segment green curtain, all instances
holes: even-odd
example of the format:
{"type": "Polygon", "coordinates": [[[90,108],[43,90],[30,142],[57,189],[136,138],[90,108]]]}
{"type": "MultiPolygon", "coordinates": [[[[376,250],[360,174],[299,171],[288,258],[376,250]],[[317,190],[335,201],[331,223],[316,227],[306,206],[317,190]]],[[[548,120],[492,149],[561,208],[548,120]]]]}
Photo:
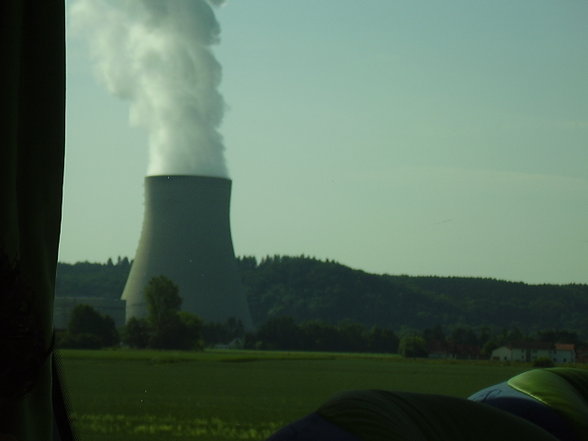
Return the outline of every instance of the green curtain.
{"type": "Polygon", "coordinates": [[[0,72],[0,254],[2,265],[2,278],[0,282],[1,309],[0,359],[2,366],[0,413],[0,434],[10,434],[20,441],[53,440],[52,369],[51,353],[53,329],[52,314],[61,214],[65,125],[65,13],[63,0],[1,0],[0,5],[0,42],[2,61],[0,72]],[[21,386],[26,393],[11,396],[21,386]],[[24,387],[30,379],[31,387],[24,387]]]}

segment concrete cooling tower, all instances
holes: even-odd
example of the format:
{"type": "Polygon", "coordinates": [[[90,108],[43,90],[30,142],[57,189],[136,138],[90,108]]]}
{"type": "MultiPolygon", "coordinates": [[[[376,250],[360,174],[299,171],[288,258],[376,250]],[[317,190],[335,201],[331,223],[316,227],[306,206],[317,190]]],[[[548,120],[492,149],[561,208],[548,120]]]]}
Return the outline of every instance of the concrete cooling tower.
{"type": "Polygon", "coordinates": [[[144,290],[151,277],[164,275],[178,285],[182,299],[182,310],[196,314],[207,321],[222,322],[232,316],[242,321],[246,329],[252,329],[251,318],[235,260],[230,230],[230,203],[231,181],[224,178],[197,176],[146,176],[145,181],[145,210],[142,231],[138,248],[122,297],[126,302],[126,320],[132,317],[146,317],[147,311],[144,290]]]}

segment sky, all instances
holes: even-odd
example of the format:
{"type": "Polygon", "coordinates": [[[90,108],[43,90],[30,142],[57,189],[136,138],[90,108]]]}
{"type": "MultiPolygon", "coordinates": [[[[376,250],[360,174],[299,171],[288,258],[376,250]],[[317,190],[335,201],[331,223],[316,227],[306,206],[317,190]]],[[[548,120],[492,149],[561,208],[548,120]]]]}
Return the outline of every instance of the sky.
{"type": "MultiPolygon", "coordinates": [[[[227,171],[233,182],[231,225],[236,255],[303,255],[332,260],[372,273],[487,277],[532,283],[588,283],[588,27],[588,3],[582,0],[517,2],[510,0],[394,1],[320,0],[230,0],[215,10],[222,38],[212,49],[223,70],[219,90],[227,105],[219,130],[224,140],[227,171]]],[[[60,262],[101,261],[118,256],[135,256],[143,215],[143,180],[148,168],[148,132],[129,125],[129,103],[110,94],[98,79],[83,32],[73,32],[72,16],[68,16],[66,164],[60,262]]]]}

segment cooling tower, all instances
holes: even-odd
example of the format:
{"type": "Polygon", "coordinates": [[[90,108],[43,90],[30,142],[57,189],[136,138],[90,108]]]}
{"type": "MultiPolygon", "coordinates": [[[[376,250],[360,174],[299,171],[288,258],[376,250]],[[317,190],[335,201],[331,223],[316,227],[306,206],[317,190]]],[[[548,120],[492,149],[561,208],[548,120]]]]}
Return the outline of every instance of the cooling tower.
{"type": "Polygon", "coordinates": [[[207,321],[223,322],[230,317],[241,319],[247,330],[252,328],[251,318],[235,260],[230,230],[230,203],[231,181],[224,178],[197,176],[146,176],[145,181],[145,211],[140,241],[122,297],[126,302],[126,320],[132,317],[145,317],[147,313],[144,290],[151,277],[164,275],[178,285],[182,299],[182,310],[196,314],[207,321]]]}

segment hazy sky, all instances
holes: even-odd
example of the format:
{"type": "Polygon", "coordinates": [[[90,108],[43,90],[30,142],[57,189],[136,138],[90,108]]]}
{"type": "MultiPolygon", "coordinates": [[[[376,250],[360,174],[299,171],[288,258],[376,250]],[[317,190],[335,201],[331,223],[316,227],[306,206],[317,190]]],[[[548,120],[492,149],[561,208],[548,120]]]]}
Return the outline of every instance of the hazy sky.
{"type": "MultiPolygon", "coordinates": [[[[220,90],[228,106],[220,131],[225,142],[229,174],[233,180],[232,231],[237,255],[300,254],[330,259],[374,273],[484,276],[536,283],[588,282],[588,1],[487,1],[231,0],[215,11],[222,30],[220,44],[213,49],[224,70],[220,90]]],[[[83,36],[68,33],[67,151],[60,261],[104,261],[109,257],[134,256],[142,223],[143,181],[147,168],[147,132],[129,127],[128,104],[110,95],[97,80],[83,36]]]]}

